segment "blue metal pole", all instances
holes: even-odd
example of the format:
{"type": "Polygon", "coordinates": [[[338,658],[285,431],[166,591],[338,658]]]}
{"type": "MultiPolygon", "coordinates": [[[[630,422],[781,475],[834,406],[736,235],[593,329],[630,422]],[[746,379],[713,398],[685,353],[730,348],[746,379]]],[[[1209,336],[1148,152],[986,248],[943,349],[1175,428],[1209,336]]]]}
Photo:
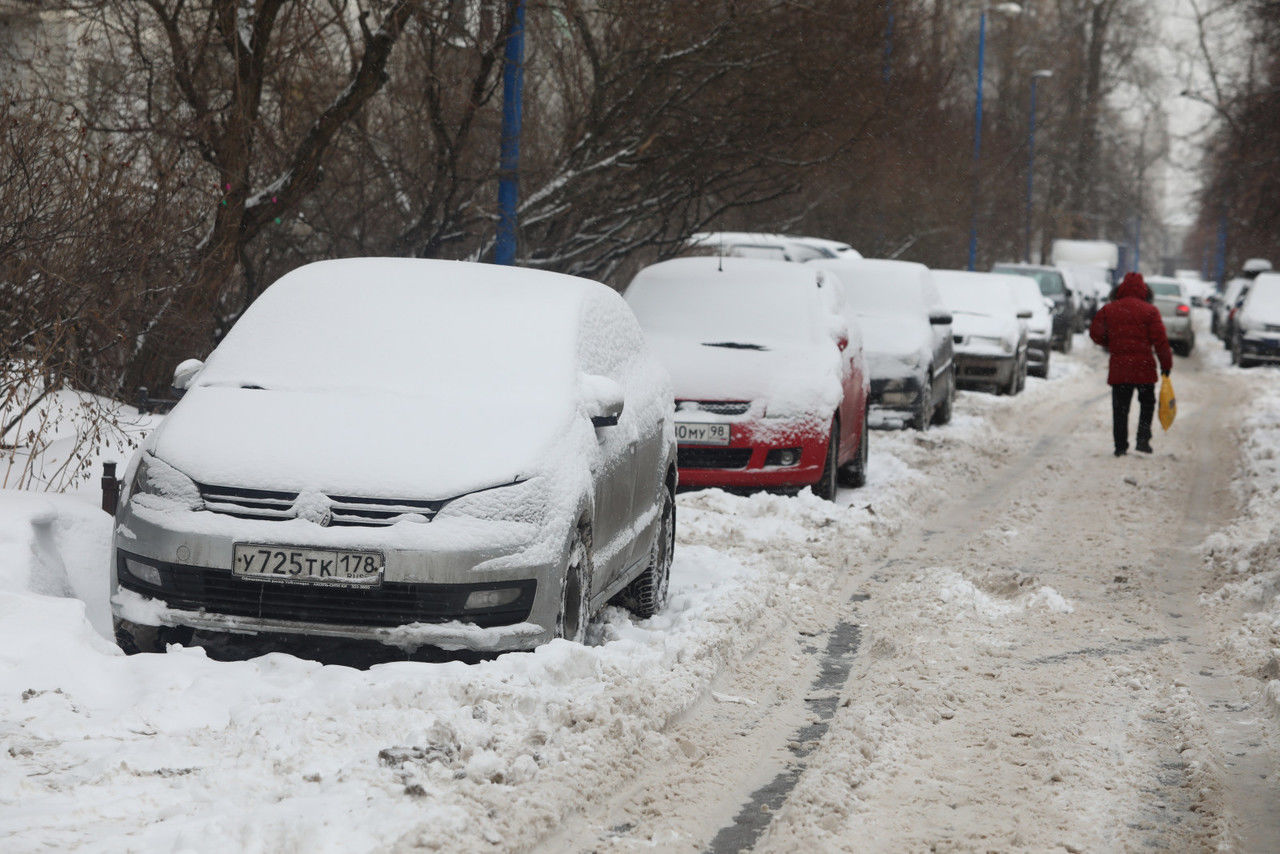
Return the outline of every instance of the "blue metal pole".
{"type": "Polygon", "coordinates": [[[517,213],[522,107],[525,0],[516,0],[513,18],[505,46],[503,80],[503,106],[498,194],[499,218],[495,247],[495,264],[514,265],[517,243],[517,213]]]}
{"type": "Polygon", "coordinates": [[[1026,188],[1025,245],[1024,262],[1030,265],[1032,249],[1033,184],[1035,153],[1035,139],[1037,95],[1037,76],[1033,75],[1031,79],[1028,148],[1028,160],[1026,188]]]}
{"type": "Polygon", "coordinates": [[[1142,215],[1140,210],[1135,219],[1134,255],[1132,269],[1135,272],[1140,272],[1140,251],[1142,223],[1142,215]]]}
{"type": "Polygon", "coordinates": [[[968,262],[967,269],[971,271],[975,270],[977,250],[977,223],[979,202],[978,198],[979,184],[979,170],[981,143],[983,97],[983,76],[985,44],[986,10],[985,7],[980,14],[977,71],[973,164],[973,194],[968,252],[968,262]]]}

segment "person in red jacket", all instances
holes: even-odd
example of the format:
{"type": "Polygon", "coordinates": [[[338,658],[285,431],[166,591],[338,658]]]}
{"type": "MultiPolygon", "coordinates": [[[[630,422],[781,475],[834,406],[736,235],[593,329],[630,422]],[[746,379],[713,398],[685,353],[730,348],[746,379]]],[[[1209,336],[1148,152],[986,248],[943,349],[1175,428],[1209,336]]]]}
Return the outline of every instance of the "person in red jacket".
{"type": "Polygon", "coordinates": [[[1090,328],[1090,338],[1110,353],[1108,381],[1112,390],[1113,432],[1116,457],[1124,455],[1128,449],[1128,421],[1133,392],[1138,391],[1139,415],[1135,447],[1138,452],[1151,453],[1151,428],[1155,405],[1156,361],[1158,357],[1161,374],[1168,375],[1172,366],[1172,353],[1158,308],[1148,300],[1149,289],[1140,273],[1127,273],[1112,300],[1096,313],[1090,328]]]}

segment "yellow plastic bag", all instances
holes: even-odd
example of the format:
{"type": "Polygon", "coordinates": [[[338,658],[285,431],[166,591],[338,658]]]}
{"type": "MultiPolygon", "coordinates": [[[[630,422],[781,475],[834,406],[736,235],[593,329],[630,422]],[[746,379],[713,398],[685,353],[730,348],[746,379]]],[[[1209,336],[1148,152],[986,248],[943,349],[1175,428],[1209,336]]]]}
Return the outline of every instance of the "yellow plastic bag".
{"type": "Polygon", "coordinates": [[[1158,417],[1161,425],[1166,432],[1174,422],[1177,412],[1176,398],[1171,381],[1168,375],[1163,375],[1158,404],[1158,417]]]}

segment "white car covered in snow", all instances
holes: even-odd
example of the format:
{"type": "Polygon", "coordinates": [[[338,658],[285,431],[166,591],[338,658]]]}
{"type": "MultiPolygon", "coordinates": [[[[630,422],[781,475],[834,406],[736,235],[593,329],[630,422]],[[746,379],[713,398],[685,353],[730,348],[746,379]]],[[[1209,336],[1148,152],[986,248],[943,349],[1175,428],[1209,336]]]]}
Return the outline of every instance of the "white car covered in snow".
{"type": "Polygon", "coordinates": [[[844,308],[850,322],[861,326],[870,387],[870,405],[881,414],[905,415],[906,425],[922,431],[932,424],[944,424],[950,421],[956,385],[951,334],[951,316],[943,304],[928,268],[918,263],[877,259],[817,260],[808,264],[834,273],[841,281],[844,308]]]}
{"type": "Polygon", "coordinates": [[[647,347],[634,316],[618,294],[599,283],[552,273],[479,264],[411,259],[348,259],[310,264],[285,275],[260,296],[203,364],[189,360],[174,376],[185,395],[129,466],[116,519],[112,573],[112,603],[118,640],[127,651],[163,649],[165,641],[189,641],[194,631],[270,633],[372,640],[410,650],[423,646],[494,651],[531,648],[557,637],[581,640],[592,613],[612,599],[645,616],[662,607],[674,538],[675,451],[669,378],[647,347]]]}
{"type": "Polygon", "coordinates": [[[1233,328],[1234,334],[1230,344],[1232,362],[1242,367],[1247,367],[1257,364],[1271,364],[1280,363],[1280,274],[1267,272],[1259,274],[1253,282],[1238,311],[1233,328]]]}
{"type": "Polygon", "coordinates": [[[1004,287],[1009,290],[1017,307],[1019,318],[1027,336],[1027,372],[1031,375],[1047,379],[1050,362],[1053,318],[1050,307],[1052,303],[1044,298],[1034,280],[1024,276],[989,273],[977,281],[990,287],[1004,287]]]}
{"type": "Polygon", "coordinates": [[[993,274],[951,270],[935,270],[934,278],[945,305],[951,310],[958,381],[962,387],[987,388],[1005,394],[1017,394],[1025,385],[1027,370],[1027,330],[1024,322],[1032,318],[1031,310],[1019,307],[1010,288],[992,284],[993,274]]]}

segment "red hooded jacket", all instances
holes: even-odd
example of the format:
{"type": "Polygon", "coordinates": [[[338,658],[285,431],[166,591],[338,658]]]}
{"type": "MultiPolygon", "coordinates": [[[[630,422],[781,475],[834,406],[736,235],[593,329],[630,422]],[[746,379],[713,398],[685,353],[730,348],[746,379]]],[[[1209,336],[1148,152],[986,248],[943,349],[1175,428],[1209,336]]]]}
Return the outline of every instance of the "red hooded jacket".
{"type": "Polygon", "coordinates": [[[1149,289],[1140,275],[1131,273],[1126,275],[1113,300],[1097,312],[1090,327],[1090,338],[1110,353],[1109,384],[1153,384],[1159,381],[1153,350],[1162,370],[1169,371],[1172,366],[1172,355],[1164,325],[1157,307],[1145,300],[1149,289]]]}

